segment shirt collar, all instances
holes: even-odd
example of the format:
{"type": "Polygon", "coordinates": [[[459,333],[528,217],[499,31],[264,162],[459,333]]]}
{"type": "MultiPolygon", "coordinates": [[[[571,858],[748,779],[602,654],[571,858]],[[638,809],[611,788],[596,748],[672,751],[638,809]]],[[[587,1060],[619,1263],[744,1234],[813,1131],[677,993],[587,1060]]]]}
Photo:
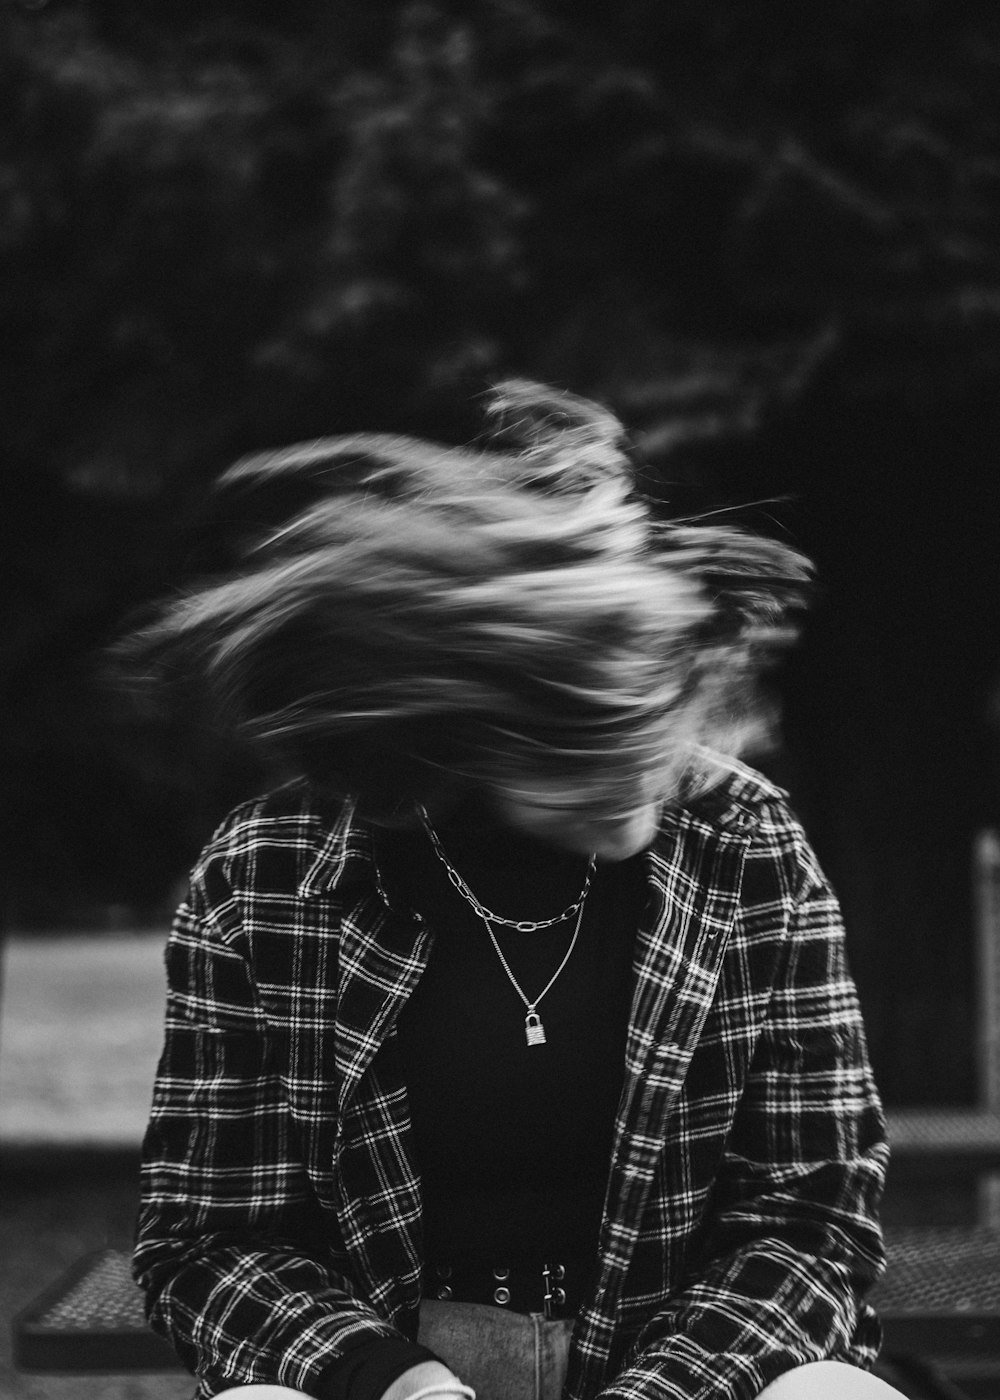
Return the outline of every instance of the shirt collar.
{"type": "Polygon", "coordinates": [[[344,803],[306,874],[298,886],[298,895],[304,898],[317,897],[335,886],[342,889],[362,883],[374,883],[376,874],[371,827],[357,816],[356,800],[349,798],[344,803]]]}

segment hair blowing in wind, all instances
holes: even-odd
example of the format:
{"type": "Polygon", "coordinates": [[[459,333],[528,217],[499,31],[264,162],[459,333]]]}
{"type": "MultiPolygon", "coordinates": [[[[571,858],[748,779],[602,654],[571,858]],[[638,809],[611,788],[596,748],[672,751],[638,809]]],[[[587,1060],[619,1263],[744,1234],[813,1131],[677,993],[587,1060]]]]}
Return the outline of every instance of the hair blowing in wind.
{"type": "Polygon", "coordinates": [[[224,475],[222,490],[243,493],[291,483],[307,492],[310,503],[248,546],[237,570],[170,602],[129,644],[130,657],[154,680],[177,669],[203,677],[221,722],[277,759],[283,769],[359,802],[374,815],[389,813],[450,783],[510,783],[522,771],[606,785],[610,803],[641,775],[665,802],[711,779],[707,752],[737,753],[760,734],[757,676],[776,650],[793,636],[790,615],[802,602],[809,571],[806,560],[785,545],[726,526],[656,521],[635,486],[620,421],[594,402],[528,382],[498,384],[487,406],[485,434],[474,446],[458,448],[408,437],[366,433],[322,439],[243,459],[224,475]]]}

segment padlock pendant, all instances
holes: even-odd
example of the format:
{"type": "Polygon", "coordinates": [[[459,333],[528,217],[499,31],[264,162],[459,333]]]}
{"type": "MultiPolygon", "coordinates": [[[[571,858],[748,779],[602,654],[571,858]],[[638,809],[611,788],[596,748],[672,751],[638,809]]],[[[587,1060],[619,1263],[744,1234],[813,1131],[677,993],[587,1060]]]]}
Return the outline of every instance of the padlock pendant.
{"type": "Polygon", "coordinates": [[[546,1034],[539,1015],[536,1010],[529,1010],[525,1018],[526,1041],[528,1046],[542,1045],[546,1043],[546,1034]]]}

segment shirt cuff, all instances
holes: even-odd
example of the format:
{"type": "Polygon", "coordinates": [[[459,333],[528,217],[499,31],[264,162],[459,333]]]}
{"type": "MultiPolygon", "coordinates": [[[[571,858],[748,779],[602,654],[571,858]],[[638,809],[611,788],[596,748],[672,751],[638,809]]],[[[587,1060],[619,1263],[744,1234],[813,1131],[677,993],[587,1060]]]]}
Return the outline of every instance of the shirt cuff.
{"type": "Polygon", "coordinates": [[[441,1361],[440,1357],[427,1348],[403,1338],[386,1338],[382,1337],[353,1348],[324,1371],[316,1391],[317,1400],[379,1400],[394,1380],[412,1367],[426,1361],[441,1361]]]}

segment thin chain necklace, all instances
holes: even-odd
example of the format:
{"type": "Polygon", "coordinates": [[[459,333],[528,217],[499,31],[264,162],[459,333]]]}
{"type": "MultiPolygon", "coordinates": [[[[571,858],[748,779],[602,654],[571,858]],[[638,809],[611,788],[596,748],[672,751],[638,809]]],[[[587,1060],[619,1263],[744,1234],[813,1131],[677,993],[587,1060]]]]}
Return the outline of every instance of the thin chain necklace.
{"type": "Polygon", "coordinates": [[[451,882],[482,920],[493,947],[508,979],[526,1009],[525,1024],[526,1043],[530,1047],[545,1044],[547,1039],[544,1027],[537,1009],[541,1001],[558,979],[570,959],[578,940],[582,925],[585,903],[590,887],[596,862],[596,854],[591,854],[583,888],[577,900],[558,916],[544,921],[513,921],[497,916],[483,906],[450,862],[424,808],[420,806],[418,810],[434,851],[444,866],[451,882]],[[571,941],[558,967],[541,992],[532,1001],[525,993],[516,979],[493,931],[491,921],[521,931],[534,931],[550,927],[575,915],[576,919],[571,941]]]}
{"type": "Polygon", "coordinates": [[[572,938],[564,956],[555,972],[541,992],[532,1001],[527,996],[516,979],[488,921],[483,921],[494,949],[511,984],[526,1008],[525,1023],[526,1042],[529,1047],[546,1043],[546,1033],[537,1008],[543,998],[555,983],[565,967],[576,945],[582,924],[585,900],[585,896],[580,902],[572,938]]]}

